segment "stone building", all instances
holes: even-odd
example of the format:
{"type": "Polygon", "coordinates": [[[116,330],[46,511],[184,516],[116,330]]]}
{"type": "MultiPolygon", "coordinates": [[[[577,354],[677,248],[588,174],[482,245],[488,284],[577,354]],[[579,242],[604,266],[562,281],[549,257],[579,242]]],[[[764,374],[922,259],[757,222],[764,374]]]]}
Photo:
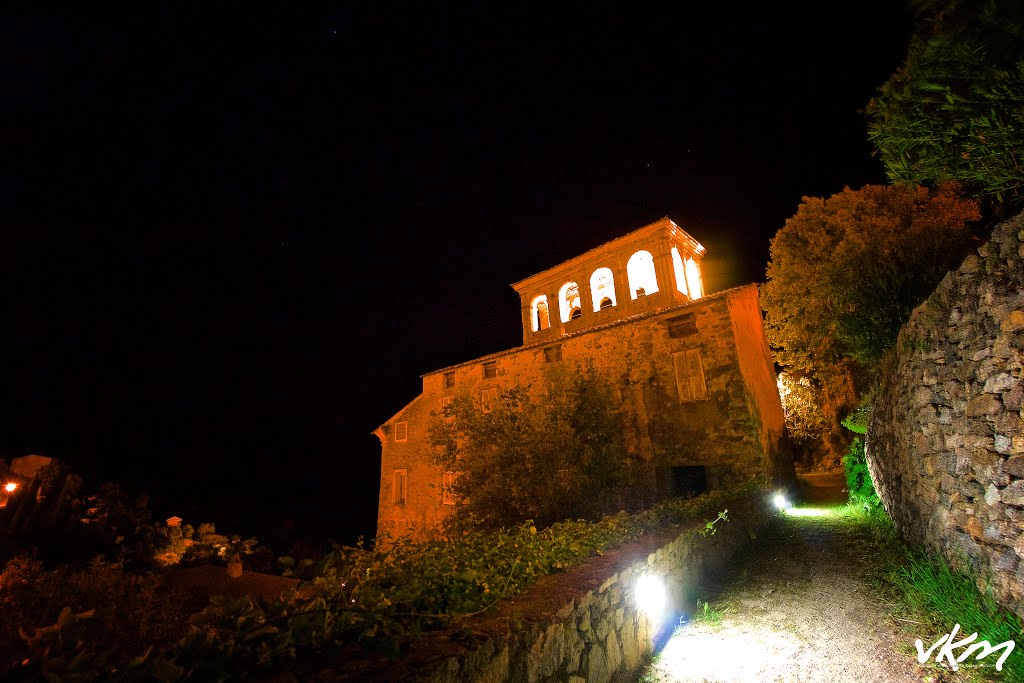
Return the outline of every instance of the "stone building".
{"type": "Polygon", "coordinates": [[[539,383],[548,364],[580,364],[589,360],[613,385],[627,424],[627,441],[633,454],[660,463],[659,494],[671,495],[673,487],[698,481],[708,489],[758,478],[782,480],[792,476],[792,464],[780,453],[779,440],[785,426],[773,362],[764,334],[755,283],[707,295],[700,275],[704,247],[667,217],[511,285],[520,296],[523,345],[424,374],[422,393],[373,432],[383,444],[377,533],[380,539],[410,535],[421,538],[435,536],[443,519],[455,509],[450,487],[457,473],[442,471],[433,461],[427,428],[457,392],[468,392],[481,411],[489,410],[501,387],[539,383]]]}

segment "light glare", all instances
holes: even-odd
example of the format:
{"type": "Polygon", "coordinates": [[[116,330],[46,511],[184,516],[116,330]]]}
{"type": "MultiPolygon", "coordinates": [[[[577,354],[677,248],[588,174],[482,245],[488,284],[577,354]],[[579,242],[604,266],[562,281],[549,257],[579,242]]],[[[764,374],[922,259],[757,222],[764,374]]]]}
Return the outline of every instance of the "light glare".
{"type": "Polygon", "coordinates": [[[664,583],[657,577],[651,574],[645,574],[638,579],[635,588],[635,602],[638,610],[648,615],[653,622],[659,621],[666,607],[667,595],[664,583]]]}
{"type": "Polygon", "coordinates": [[[794,507],[790,507],[785,510],[786,515],[796,517],[822,517],[834,515],[834,512],[826,508],[814,507],[802,507],[798,508],[794,507]]]}
{"type": "Polygon", "coordinates": [[[783,493],[779,492],[774,494],[772,501],[775,507],[779,510],[788,510],[792,508],[790,503],[783,493]]]}
{"type": "Polygon", "coordinates": [[[9,493],[14,492],[17,488],[17,482],[7,482],[4,487],[5,491],[9,493]]]}

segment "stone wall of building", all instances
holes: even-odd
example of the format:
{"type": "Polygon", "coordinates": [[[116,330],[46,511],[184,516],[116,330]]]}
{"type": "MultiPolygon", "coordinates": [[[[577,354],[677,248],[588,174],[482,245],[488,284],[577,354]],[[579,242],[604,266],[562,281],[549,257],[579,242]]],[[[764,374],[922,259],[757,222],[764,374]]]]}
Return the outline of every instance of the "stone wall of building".
{"type": "Polygon", "coordinates": [[[881,391],[875,401],[866,441],[868,466],[875,486],[897,528],[910,541],[942,554],[954,567],[970,570],[983,590],[991,589],[999,601],[1024,616],[1024,384],[1021,380],[1024,333],[1024,214],[997,226],[988,242],[967,258],[957,271],[949,273],[926,303],[917,308],[900,333],[895,354],[884,371],[881,391]]]}
{"type": "Polygon", "coordinates": [[[377,680],[418,680],[448,683],[478,681],[602,683],[633,680],[649,660],[656,639],[669,635],[683,613],[692,613],[697,598],[706,598],[700,584],[724,570],[737,552],[763,531],[774,518],[767,492],[727,503],[730,521],[718,523],[715,535],[702,535],[703,521],[610,552],[560,574],[543,577],[528,594],[503,602],[498,616],[477,617],[450,632],[429,634],[416,641],[411,650],[396,662],[353,662],[347,670],[335,672],[340,680],[361,680],[365,675],[377,680]],[[635,588],[640,577],[648,574],[659,578],[667,588],[668,600],[664,611],[655,619],[637,606],[635,588]]]}
{"type": "Polygon", "coordinates": [[[652,499],[672,493],[667,468],[704,466],[709,489],[730,486],[761,478],[782,482],[792,478],[792,463],[778,448],[784,420],[770,353],[764,336],[755,284],[718,293],[666,311],[625,319],[562,337],[558,341],[516,348],[423,375],[423,392],[375,432],[383,444],[378,519],[378,539],[402,536],[425,538],[434,535],[453,506],[444,504],[442,470],[434,463],[429,438],[430,424],[443,409],[445,399],[464,392],[479,404],[486,392],[527,384],[542,397],[546,375],[590,363],[612,384],[620,398],[630,452],[657,464],[660,480],[652,482],[652,499]],[[699,351],[707,394],[700,400],[681,400],[672,356],[693,349],[699,351]],[[404,502],[396,503],[395,471],[404,471],[407,490],[404,502]],[[484,369],[493,363],[493,377],[484,369]]]}

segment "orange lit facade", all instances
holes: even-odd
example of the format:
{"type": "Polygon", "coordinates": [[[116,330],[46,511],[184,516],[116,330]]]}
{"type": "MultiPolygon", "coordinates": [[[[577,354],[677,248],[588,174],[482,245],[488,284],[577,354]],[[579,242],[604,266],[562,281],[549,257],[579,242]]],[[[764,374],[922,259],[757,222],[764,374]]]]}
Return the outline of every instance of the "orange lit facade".
{"type": "Polygon", "coordinates": [[[373,432],[383,444],[377,530],[379,540],[403,536],[434,538],[446,516],[456,508],[449,487],[458,473],[442,471],[433,461],[428,430],[448,401],[461,392],[469,393],[480,410],[487,410],[503,387],[531,384],[538,393],[549,364],[575,365],[590,361],[612,383],[625,419],[630,450],[638,457],[653,459],[664,472],[650,483],[666,495],[672,493],[673,472],[700,469],[709,489],[762,477],[782,481],[792,474],[792,465],[778,449],[784,421],[772,359],[764,334],[755,284],[706,295],[700,265],[705,249],[667,217],[512,285],[521,298],[523,345],[422,375],[423,392],[373,432]]]}

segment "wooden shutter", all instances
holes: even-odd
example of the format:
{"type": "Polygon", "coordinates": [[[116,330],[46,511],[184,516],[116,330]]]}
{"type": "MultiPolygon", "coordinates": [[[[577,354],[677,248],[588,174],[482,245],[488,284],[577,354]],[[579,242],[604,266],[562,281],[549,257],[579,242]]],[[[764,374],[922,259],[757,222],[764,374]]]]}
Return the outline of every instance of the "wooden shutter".
{"type": "Polygon", "coordinates": [[[707,392],[702,361],[699,349],[688,349],[673,354],[673,363],[678,393],[681,402],[686,402],[707,399],[707,392]]]}

